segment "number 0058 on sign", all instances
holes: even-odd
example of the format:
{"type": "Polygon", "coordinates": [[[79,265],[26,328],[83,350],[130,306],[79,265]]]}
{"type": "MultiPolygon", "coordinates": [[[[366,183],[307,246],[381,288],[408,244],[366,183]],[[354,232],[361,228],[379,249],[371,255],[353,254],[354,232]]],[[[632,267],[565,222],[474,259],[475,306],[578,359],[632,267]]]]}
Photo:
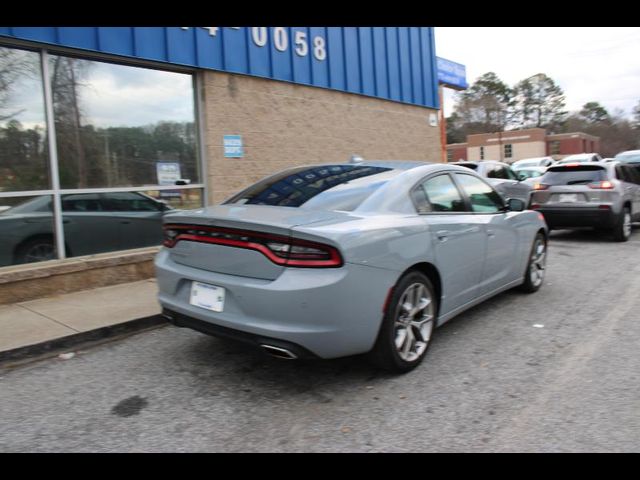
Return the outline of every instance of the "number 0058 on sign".
{"type": "Polygon", "coordinates": [[[222,312],[223,310],[225,297],[225,290],[224,288],[198,282],[193,281],[192,284],[190,296],[190,304],[216,312],[222,312]]]}

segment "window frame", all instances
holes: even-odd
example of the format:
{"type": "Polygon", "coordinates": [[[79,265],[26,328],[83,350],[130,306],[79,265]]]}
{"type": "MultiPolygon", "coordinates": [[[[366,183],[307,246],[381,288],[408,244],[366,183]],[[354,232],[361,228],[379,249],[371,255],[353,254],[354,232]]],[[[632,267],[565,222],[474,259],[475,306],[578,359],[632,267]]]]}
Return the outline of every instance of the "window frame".
{"type": "MultiPolygon", "coordinates": [[[[504,199],[494,187],[484,178],[477,174],[464,171],[452,170],[443,170],[445,171],[434,172],[420,179],[409,191],[410,200],[413,204],[416,211],[417,215],[421,216],[426,215],[493,215],[506,213],[508,209],[507,205],[504,199]],[[464,201],[465,207],[465,211],[457,212],[447,212],[421,211],[415,196],[415,191],[422,187],[422,184],[434,177],[441,175],[448,175],[464,201]],[[494,191],[502,203],[502,208],[496,212],[478,212],[474,211],[469,197],[461,184],[457,180],[456,174],[469,175],[478,179],[494,191]]],[[[424,196],[425,202],[429,202],[424,196]]]]}
{"type": "Polygon", "coordinates": [[[507,158],[513,158],[513,145],[511,144],[505,144],[504,147],[504,157],[507,158]]]}
{"type": "Polygon", "coordinates": [[[443,170],[445,171],[434,172],[420,179],[409,191],[409,195],[417,214],[421,216],[424,215],[461,215],[473,213],[470,209],[470,205],[467,197],[461,190],[459,185],[451,175],[452,171],[448,170],[443,170]],[[465,210],[463,211],[440,212],[431,210],[431,205],[427,198],[422,185],[426,182],[436,177],[443,175],[448,176],[453,185],[456,189],[465,206],[465,210]],[[415,199],[415,191],[422,190],[423,197],[430,210],[428,211],[421,211],[421,207],[415,199]]]}
{"type": "Polygon", "coordinates": [[[458,188],[462,192],[465,197],[467,204],[471,214],[478,215],[489,215],[502,214],[507,211],[507,205],[505,200],[495,188],[487,181],[482,177],[478,175],[472,175],[466,172],[454,172],[453,178],[458,188]],[[475,178],[479,180],[490,188],[497,196],[501,202],[501,207],[495,212],[479,212],[473,211],[473,205],[470,198],[467,193],[462,184],[458,182],[457,175],[467,175],[475,178]]]}

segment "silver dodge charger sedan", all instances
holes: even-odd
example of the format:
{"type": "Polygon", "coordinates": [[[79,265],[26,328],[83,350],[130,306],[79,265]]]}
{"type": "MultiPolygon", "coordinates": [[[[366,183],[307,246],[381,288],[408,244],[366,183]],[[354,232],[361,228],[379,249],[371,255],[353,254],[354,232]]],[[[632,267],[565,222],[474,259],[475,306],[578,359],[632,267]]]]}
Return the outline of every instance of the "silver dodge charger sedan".
{"type": "Polygon", "coordinates": [[[517,199],[504,200],[483,178],[467,168],[439,163],[357,161],[349,163],[297,167],[272,175],[218,205],[164,216],[164,245],[155,260],[162,312],[171,323],[213,335],[247,341],[280,358],[333,358],[365,353],[379,366],[391,371],[407,372],[422,362],[436,327],[469,308],[505,290],[518,286],[526,292],[538,291],[544,279],[548,230],[541,213],[524,210],[524,202],[517,199]]]}

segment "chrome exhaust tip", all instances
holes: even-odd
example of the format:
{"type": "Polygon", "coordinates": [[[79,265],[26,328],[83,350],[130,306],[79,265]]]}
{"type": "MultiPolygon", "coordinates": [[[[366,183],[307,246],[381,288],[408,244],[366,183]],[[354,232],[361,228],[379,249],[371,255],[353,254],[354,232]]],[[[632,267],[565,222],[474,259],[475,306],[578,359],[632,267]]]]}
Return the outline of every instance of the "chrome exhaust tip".
{"type": "Polygon", "coordinates": [[[289,360],[293,360],[299,358],[294,353],[286,349],[279,347],[274,347],[276,346],[262,344],[260,345],[265,352],[272,356],[277,358],[289,360]]]}

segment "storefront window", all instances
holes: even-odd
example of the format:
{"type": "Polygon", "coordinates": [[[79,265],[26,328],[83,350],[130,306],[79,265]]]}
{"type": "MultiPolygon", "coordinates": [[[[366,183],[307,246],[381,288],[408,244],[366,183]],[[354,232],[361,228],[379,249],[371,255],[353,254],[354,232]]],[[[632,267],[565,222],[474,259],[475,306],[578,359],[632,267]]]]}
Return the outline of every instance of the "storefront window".
{"type": "Polygon", "coordinates": [[[83,188],[132,187],[158,184],[158,165],[165,163],[177,164],[180,177],[195,183],[199,182],[196,142],[194,96],[191,75],[50,55],[50,71],[61,184],[62,188],[83,188]]]}
{"type": "Polygon", "coordinates": [[[49,188],[48,155],[46,136],[43,85],[40,70],[40,57],[38,53],[16,49],[0,47],[0,192],[28,190],[40,190],[49,188]]]}
{"type": "Polygon", "coordinates": [[[203,207],[203,191],[198,160],[193,75],[170,72],[4,47],[0,47],[0,267],[12,265],[160,245],[162,241],[162,218],[169,212],[203,207]],[[50,112],[56,136],[56,155],[49,159],[46,112],[50,112]],[[46,55],[51,95],[45,99],[41,55],[46,55]],[[48,170],[51,160],[59,168],[59,188],[48,170]],[[61,253],[56,247],[55,218],[61,226],[61,253]],[[54,208],[56,194],[60,199],[60,212],[54,208]]]}

